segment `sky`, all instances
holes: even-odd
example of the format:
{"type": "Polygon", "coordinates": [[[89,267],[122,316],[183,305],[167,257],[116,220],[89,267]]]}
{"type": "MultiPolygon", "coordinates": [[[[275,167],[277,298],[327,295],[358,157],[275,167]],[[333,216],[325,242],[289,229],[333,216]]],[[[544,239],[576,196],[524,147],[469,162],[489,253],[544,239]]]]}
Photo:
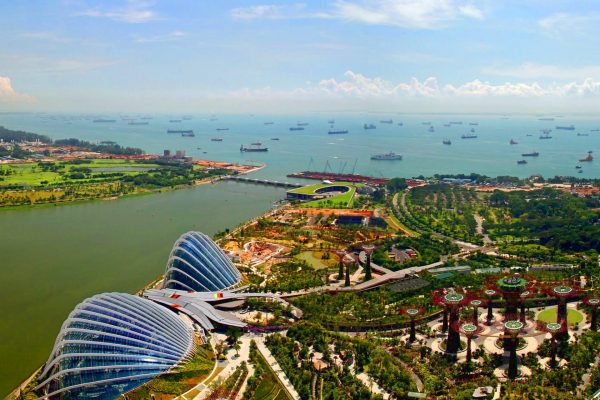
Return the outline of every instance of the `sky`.
{"type": "Polygon", "coordinates": [[[260,0],[229,1],[179,0],[56,0],[13,0],[0,2],[0,111],[100,112],[186,112],[275,113],[367,111],[374,112],[532,112],[599,112],[600,100],[600,1],[518,0],[330,0],[295,2],[260,0]]]}

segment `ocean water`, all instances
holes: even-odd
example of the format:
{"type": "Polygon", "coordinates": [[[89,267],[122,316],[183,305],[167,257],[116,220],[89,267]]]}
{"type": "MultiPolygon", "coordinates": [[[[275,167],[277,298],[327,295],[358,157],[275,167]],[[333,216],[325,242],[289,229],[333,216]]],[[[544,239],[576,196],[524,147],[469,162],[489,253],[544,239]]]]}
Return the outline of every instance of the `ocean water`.
{"type": "Polygon", "coordinates": [[[438,173],[466,173],[475,172],[491,176],[508,175],[523,177],[538,174],[548,177],[558,175],[571,175],[590,178],[600,176],[600,132],[592,130],[600,128],[600,116],[556,116],[554,121],[539,120],[539,116],[461,115],[415,115],[367,114],[266,116],[262,115],[218,115],[212,118],[206,114],[195,114],[179,123],[169,123],[170,119],[179,119],[180,115],[150,115],[149,125],[130,125],[117,114],[102,117],[118,119],[116,123],[93,123],[95,116],[72,114],[0,114],[0,124],[8,128],[19,129],[46,134],[54,138],[74,137],[90,140],[112,140],[124,145],[140,147],[148,152],[162,153],[163,149],[185,150],[187,155],[199,158],[237,162],[255,161],[268,164],[266,168],[256,173],[257,177],[285,180],[288,173],[306,170],[352,172],[374,176],[395,177],[429,176],[438,173]],[[370,155],[392,151],[404,155],[401,161],[370,161],[370,155]],[[270,148],[267,153],[240,153],[240,147],[257,141],[270,148]],[[167,129],[194,129],[195,137],[190,138],[166,133],[167,129]],[[328,135],[329,120],[335,120],[334,129],[347,129],[350,133],[343,135],[328,135]],[[522,153],[538,151],[541,156],[527,158],[528,164],[518,165],[522,153]],[[588,163],[578,163],[579,159],[586,156],[588,151],[593,151],[597,159],[588,163]],[[552,129],[550,140],[539,140],[542,129],[552,129]],[[477,139],[461,139],[461,135],[469,133],[472,127],[476,131],[477,139]],[[304,131],[289,131],[299,122],[308,123],[304,131]],[[558,125],[573,125],[577,128],[572,131],[554,129],[558,125]],[[363,129],[363,123],[374,123],[378,128],[370,130],[363,129]],[[443,126],[451,121],[463,121],[462,125],[443,126]],[[435,132],[430,132],[424,122],[431,122],[435,132]],[[445,138],[452,141],[450,147],[441,143],[445,138]],[[383,124],[378,121],[392,119],[394,124],[383,124]],[[212,137],[221,137],[223,142],[211,142],[212,137]],[[575,165],[583,165],[582,173],[577,173],[575,165]],[[509,145],[510,138],[518,141],[518,145],[509,145]],[[227,127],[229,131],[216,131],[227,127]],[[274,122],[270,126],[263,122],[274,122]]]}

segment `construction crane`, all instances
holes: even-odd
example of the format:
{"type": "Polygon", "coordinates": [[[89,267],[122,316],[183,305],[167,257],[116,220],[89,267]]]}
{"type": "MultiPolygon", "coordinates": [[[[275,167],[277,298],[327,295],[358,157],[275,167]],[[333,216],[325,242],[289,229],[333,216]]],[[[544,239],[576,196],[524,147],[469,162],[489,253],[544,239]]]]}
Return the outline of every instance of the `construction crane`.
{"type": "Polygon", "coordinates": [[[353,175],[355,174],[355,170],[358,159],[359,158],[356,158],[352,169],[351,174],[353,175]]]}

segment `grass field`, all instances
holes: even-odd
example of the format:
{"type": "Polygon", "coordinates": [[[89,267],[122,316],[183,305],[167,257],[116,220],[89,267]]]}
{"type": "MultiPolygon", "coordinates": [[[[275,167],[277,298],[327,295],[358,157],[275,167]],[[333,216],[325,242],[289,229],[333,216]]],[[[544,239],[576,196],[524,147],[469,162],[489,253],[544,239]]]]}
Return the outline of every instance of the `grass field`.
{"type": "MultiPolygon", "coordinates": [[[[538,319],[544,322],[556,322],[557,316],[557,308],[555,307],[546,309],[538,314],[538,319]]],[[[567,312],[567,320],[570,326],[583,322],[584,316],[581,312],[569,308],[567,312]]]]}

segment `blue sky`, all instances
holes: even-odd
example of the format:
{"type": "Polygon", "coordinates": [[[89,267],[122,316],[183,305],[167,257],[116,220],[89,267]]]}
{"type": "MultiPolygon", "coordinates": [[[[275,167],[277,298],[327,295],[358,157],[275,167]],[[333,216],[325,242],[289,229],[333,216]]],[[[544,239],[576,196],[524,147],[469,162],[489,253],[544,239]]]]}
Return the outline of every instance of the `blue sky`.
{"type": "Polygon", "coordinates": [[[290,2],[263,1],[127,0],[100,1],[82,0],[40,1],[14,0],[0,3],[0,110],[79,111],[293,112],[323,110],[480,111],[514,112],[519,111],[596,111],[600,93],[600,3],[595,1],[377,0],[345,0],[290,2]]]}

